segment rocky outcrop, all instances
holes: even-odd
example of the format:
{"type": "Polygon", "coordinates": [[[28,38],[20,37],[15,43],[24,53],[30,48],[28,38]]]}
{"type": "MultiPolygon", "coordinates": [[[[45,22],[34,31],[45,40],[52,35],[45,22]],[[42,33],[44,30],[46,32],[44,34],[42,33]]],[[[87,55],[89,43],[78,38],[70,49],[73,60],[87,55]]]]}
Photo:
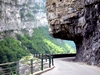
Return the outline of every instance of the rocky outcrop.
{"type": "Polygon", "coordinates": [[[20,12],[21,14],[21,9],[26,7],[25,4],[28,4],[28,0],[0,0],[0,32],[12,30],[20,30],[23,26],[22,22],[21,21],[21,17],[20,14],[21,16],[20,12]]]}
{"type": "Polygon", "coordinates": [[[71,40],[75,42],[77,48],[77,52],[76,59],[78,61],[88,62],[87,63],[92,65],[96,65],[100,66],[100,0],[47,0],[46,4],[47,12],[47,16],[49,24],[50,24],[49,27],[50,34],[55,38],[58,38],[66,40],[71,40]]]}
{"type": "Polygon", "coordinates": [[[19,24],[21,23],[20,20],[19,9],[20,8],[16,7],[17,2],[16,1],[18,0],[0,0],[0,31],[13,30],[15,30],[19,29],[21,25],[19,24]]]}

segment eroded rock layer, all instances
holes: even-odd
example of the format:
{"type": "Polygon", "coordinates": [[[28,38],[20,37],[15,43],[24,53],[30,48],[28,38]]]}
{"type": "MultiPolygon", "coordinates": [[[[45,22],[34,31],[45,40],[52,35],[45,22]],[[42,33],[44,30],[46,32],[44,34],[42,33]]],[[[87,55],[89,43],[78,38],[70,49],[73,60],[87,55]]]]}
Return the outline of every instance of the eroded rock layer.
{"type": "Polygon", "coordinates": [[[46,5],[47,11],[47,15],[48,21],[50,25],[49,27],[49,31],[52,36],[56,38],[59,38],[67,40],[73,40],[75,43],[77,48],[77,52],[76,59],[78,61],[88,62],[87,63],[92,65],[96,65],[100,66],[100,0],[47,0],[46,5]]]}

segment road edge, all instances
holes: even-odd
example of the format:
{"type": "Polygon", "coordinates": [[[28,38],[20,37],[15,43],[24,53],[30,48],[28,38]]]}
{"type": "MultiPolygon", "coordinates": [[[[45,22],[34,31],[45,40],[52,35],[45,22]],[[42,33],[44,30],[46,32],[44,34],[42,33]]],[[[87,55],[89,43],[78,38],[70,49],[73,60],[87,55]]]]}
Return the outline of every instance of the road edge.
{"type": "Polygon", "coordinates": [[[51,66],[53,67],[42,70],[44,71],[39,71],[32,74],[33,75],[41,75],[41,74],[51,70],[55,68],[55,66],[51,66]]]}

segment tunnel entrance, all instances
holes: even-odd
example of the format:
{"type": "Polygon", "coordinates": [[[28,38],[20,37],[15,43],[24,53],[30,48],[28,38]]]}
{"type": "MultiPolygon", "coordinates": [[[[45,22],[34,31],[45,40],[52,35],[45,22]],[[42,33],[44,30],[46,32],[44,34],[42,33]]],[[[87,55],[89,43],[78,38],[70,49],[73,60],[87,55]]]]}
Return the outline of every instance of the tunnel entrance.
{"type": "MultiPolygon", "coordinates": [[[[59,54],[60,55],[60,54],[64,54],[65,57],[65,54],[76,54],[76,46],[75,46],[75,43],[73,41],[68,41],[68,40],[55,39],[55,38],[52,38],[52,36],[49,37],[51,38],[54,39],[53,42],[56,41],[56,46],[53,47],[53,48],[57,48],[52,52],[52,54],[59,54]],[[59,52],[60,50],[63,50],[61,52],[59,52]],[[56,52],[57,50],[56,49],[58,49],[58,52],[56,52]],[[56,53],[55,52],[56,52],[56,53]]],[[[46,10],[45,13],[46,13],[47,9],[46,9],[46,5],[44,7],[45,10],[46,10]]],[[[46,0],[44,0],[44,2],[46,4],[46,0]]],[[[55,6],[55,3],[53,3],[53,6],[55,6]]],[[[45,18],[47,20],[47,14],[45,18]]],[[[48,36],[50,34],[50,32],[48,32],[48,36]]],[[[48,21],[47,21],[47,24],[49,26],[48,21]]],[[[60,0],[61,2],[62,0],[60,0]]],[[[49,30],[49,29],[48,29],[49,30]]],[[[52,41],[51,42],[52,42],[52,41]]]]}

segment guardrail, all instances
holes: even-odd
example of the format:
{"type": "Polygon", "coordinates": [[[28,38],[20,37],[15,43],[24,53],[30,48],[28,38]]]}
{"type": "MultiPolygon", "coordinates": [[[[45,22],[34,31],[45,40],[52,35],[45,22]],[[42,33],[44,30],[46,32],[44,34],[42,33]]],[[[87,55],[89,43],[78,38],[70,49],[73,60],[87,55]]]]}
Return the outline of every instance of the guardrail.
{"type": "Polygon", "coordinates": [[[47,63],[47,58],[49,62],[49,67],[51,67],[51,65],[54,66],[54,62],[53,57],[54,59],[53,55],[49,54],[43,54],[45,55],[41,54],[34,54],[34,57],[41,59],[42,62],[44,58],[47,63]]]}
{"type": "Polygon", "coordinates": [[[43,70],[47,68],[49,68],[54,65],[53,57],[50,55],[36,54],[32,55],[37,58],[38,58],[38,60],[30,59],[32,60],[23,61],[25,60],[21,61],[12,62],[8,63],[0,64],[0,75],[27,75],[32,74],[39,71],[43,70]]]}
{"type": "Polygon", "coordinates": [[[17,69],[17,65],[16,67],[17,63],[18,62],[10,62],[8,63],[0,64],[0,75],[12,75],[16,73],[17,71],[14,70],[17,69]]]}

